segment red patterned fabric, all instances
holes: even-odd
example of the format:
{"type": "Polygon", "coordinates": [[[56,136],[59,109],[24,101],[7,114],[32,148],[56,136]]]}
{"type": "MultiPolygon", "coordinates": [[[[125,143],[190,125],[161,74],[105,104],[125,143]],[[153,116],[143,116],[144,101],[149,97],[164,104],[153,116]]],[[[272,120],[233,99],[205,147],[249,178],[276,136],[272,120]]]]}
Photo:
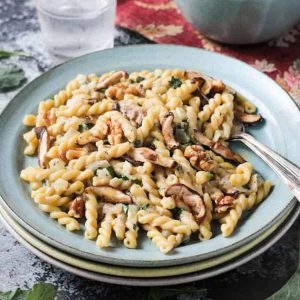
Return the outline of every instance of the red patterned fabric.
{"type": "Polygon", "coordinates": [[[202,35],[188,23],[180,13],[173,1],[167,0],[119,0],[117,11],[117,25],[136,31],[148,38],[162,44],[175,44],[191,46],[202,48],[234,57],[250,64],[259,70],[267,74],[279,83],[300,105],[300,23],[283,36],[275,40],[261,44],[246,46],[234,46],[226,45],[210,40],[202,35]]]}

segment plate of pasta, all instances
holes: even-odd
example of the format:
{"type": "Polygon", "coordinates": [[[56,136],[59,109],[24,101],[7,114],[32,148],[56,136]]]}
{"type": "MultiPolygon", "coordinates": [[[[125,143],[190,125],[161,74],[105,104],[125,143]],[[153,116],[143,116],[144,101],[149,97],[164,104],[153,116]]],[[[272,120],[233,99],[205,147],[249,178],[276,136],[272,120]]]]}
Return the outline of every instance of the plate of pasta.
{"type": "Polygon", "coordinates": [[[26,86],[10,103],[1,115],[0,175],[2,203],[25,228],[45,241],[67,252],[97,261],[130,266],[158,266],[182,264],[206,259],[238,248],[259,236],[277,222],[295,203],[290,192],[268,167],[248,149],[237,143],[228,143],[236,120],[252,126],[249,130],[255,137],[297,163],[300,159],[296,150],[300,143],[297,131],[300,122],[299,111],[286,93],[270,79],[249,66],[234,59],[197,49],[175,46],[134,46],[98,52],[77,58],[47,72],[26,86]]]}

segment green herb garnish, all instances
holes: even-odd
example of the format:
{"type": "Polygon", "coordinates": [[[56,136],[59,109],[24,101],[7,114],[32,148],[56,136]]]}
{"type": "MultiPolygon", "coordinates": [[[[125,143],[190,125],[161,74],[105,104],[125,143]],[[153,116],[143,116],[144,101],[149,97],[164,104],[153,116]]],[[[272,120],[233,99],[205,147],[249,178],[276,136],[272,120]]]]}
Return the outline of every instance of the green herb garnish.
{"type": "Polygon", "coordinates": [[[175,219],[180,219],[180,217],[182,213],[184,210],[183,208],[179,208],[177,207],[171,210],[171,211],[175,219]]]}
{"type": "Polygon", "coordinates": [[[214,176],[214,174],[210,172],[206,172],[206,174],[209,182],[214,176]]]}
{"type": "Polygon", "coordinates": [[[79,131],[81,132],[91,129],[94,125],[93,123],[83,123],[79,125],[79,131]]]}
{"type": "Polygon", "coordinates": [[[106,166],[106,169],[111,177],[116,178],[114,177],[119,178],[123,180],[130,180],[132,181],[136,179],[132,179],[127,176],[117,173],[112,166],[108,166],[107,168],[106,166]]]}
{"type": "Polygon", "coordinates": [[[137,147],[141,147],[142,145],[143,144],[141,140],[137,140],[134,142],[134,146],[137,147]]]}
{"type": "Polygon", "coordinates": [[[98,91],[98,92],[102,93],[106,93],[104,92],[108,89],[106,88],[100,88],[98,91]]]}
{"type": "Polygon", "coordinates": [[[181,145],[184,147],[187,147],[193,145],[193,143],[191,142],[189,142],[181,145]]]}
{"type": "Polygon", "coordinates": [[[182,82],[178,77],[172,76],[170,81],[169,82],[170,86],[175,89],[181,86],[182,84],[182,82]]]}
{"type": "Polygon", "coordinates": [[[5,91],[7,90],[16,88],[22,85],[25,81],[25,75],[24,70],[14,65],[4,67],[0,67],[0,91],[5,91]]]}
{"type": "Polygon", "coordinates": [[[149,206],[149,203],[146,204],[141,207],[142,210],[147,210],[149,206]]]}
{"type": "Polygon", "coordinates": [[[145,78],[140,76],[139,75],[136,79],[136,83],[140,83],[141,81],[145,80],[145,78]]]}
{"type": "Polygon", "coordinates": [[[190,137],[188,133],[188,123],[186,122],[182,122],[178,124],[176,124],[175,129],[175,133],[174,133],[176,141],[177,141],[181,144],[186,144],[190,142],[190,137]]]}
{"type": "Polygon", "coordinates": [[[107,168],[106,166],[106,169],[108,172],[110,176],[114,178],[115,177],[117,177],[117,175],[113,167],[112,166],[108,166],[107,168]]]}
{"type": "Polygon", "coordinates": [[[133,230],[136,230],[137,229],[137,225],[135,224],[133,224],[133,230]]]}
{"type": "Polygon", "coordinates": [[[142,185],[142,181],[137,179],[131,178],[130,181],[134,184],[142,185]]]}
{"type": "Polygon", "coordinates": [[[128,212],[129,206],[127,204],[123,204],[123,210],[126,215],[128,214],[128,212]]]}

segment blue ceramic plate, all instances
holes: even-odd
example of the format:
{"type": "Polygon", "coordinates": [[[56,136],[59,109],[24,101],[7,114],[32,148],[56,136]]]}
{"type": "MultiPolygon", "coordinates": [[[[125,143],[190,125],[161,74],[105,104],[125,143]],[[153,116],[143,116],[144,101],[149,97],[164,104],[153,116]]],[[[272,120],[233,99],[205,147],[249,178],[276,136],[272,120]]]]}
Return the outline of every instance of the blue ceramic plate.
{"type": "Polygon", "coordinates": [[[300,156],[298,150],[300,146],[300,115],[296,106],[289,96],[271,79],[246,64],[234,59],[217,54],[193,48],[174,46],[147,45],[143,46],[125,47],[93,53],[72,60],[47,72],[26,86],[9,104],[3,112],[0,119],[0,192],[3,204],[10,209],[11,214],[27,229],[41,239],[58,248],[78,256],[107,263],[131,266],[163,266],[181,264],[202,260],[237,249],[257,237],[263,232],[279,221],[286,211],[295,205],[295,201],[289,191],[266,164],[241,144],[234,143],[233,147],[255,166],[257,171],[273,182],[274,188],[270,196],[251,213],[245,216],[232,236],[225,239],[219,234],[215,235],[211,240],[203,242],[196,242],[181,246],[169,255],[162,255],[152,243],[146,238],[141,238],[138,249],[132,250],[125,248],[121,243],[104,250],[97,248],[94,241],[84,240],[82,232],[70,233],[37,208],[36,204],[31,200],[28,186],[19,179],[20,170],[29,165],[37,165],[37,159],[24,157],[23,150],[25,145],[21,135],[27,130],[22,124],[23,114],[36,112],[38,103],[63,88],[65,84],[79,73],[99,73],[121,69],[131,72],[137,70],[161,68],[178,68],[198,70],[222,80],[230,85],[255,104],[267,121],[262,125],[250,130],[256,138],[296,163],[300,165],[300,156]]]}

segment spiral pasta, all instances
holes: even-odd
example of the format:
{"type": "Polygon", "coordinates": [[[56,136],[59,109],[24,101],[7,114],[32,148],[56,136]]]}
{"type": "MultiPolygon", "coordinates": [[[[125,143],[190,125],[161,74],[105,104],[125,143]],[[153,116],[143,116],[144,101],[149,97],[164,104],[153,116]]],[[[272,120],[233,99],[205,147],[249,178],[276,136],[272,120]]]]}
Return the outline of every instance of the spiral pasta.
{"type": "Polygon", "coordinates": [[[31,186],[31,197],[37,206],[69,231],[84,229],[84,239],[94,240],[98,248],[106,248],[114,245],[114,237],[130,249],[138,248],[138,239],[143,230],[162,253],[167,253],[194,238],[204,241],[213,238],[212,222],[220,222],[223,236],[227,237],[233,233],[244,211],[252,209],[269,195],[272,185],[269,180],[265,180],[256,172],[251,164],[228,148],[228,144],[235,120],[256,112],[256,107],[219,81],[193,71],[157,69],[153,71],[143,70],[129,74],[121,70],[100,74],[80,74],[52,97],[40,102],[36,114],[29,113],[22,119],[26,128],[23,135],[25,155],[38,155],[38,165],[26,165],[20,174],[20,178],[31,186]]]}

